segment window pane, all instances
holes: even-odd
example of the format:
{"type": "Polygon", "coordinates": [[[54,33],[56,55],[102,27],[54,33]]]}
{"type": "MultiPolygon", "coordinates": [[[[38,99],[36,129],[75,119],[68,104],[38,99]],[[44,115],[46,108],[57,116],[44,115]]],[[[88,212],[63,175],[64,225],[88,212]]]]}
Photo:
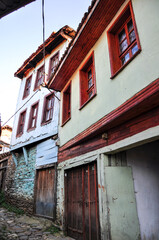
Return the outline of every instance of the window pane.
{"type": "Polygon", "coordinates": [[[33,117],[37,116],[36,115],[37,110],[36,106],[33,110],[33,117]]]}
{"type": "Polygon", "coordinates": [[[47,104],[46,108],[49,109],[51,108],[51,99],[49,99],[47,100],[47,104]]]}
{"type": "Polygon", "coordinates": [[[89,80],[92,76],[92,73],[91,68],[88,72],[88,78],[89,80]]]}
{"type": "Polygon", "coordinates": [[[22,133],[23,131],[23,125],[20,125],[19,133],[22,133]]]}
{"type": "Polygon", "coordinates": [[[128,33],[129,32],[133,29],[133,25],[132,20],[130,20],[127,25],[128,29],[128,33]]]}
{"type": "Polygon", "coordinates": [[[121,53],[125,51],[125,50],[128,46],[127,39],[125,39],[120,45],[120,49],[121,53]]]}
{"type": "Polygon", "coordinates": [[[132,49],[132,54],[134,55],[138,50],[138,48],[137,43],[132,49]]]}
{"type": "Polygon", "coordinates": [[[90,91],[88,94],[88,95],[90,99],[93,94],[93,91],[90,91]]]}
{"type": "Polygon", "coordinates": [[[32,119],[32,123],[31,126],[32,128],[36,126],[35,125],[36,119],[32,119]]]}
{"type": "Polygon", "coordinates": [[[90,88],[93,84],[92,77],[88,82],[88,88],[90,88]]]}
{"type": "Polygon", "coordinates": [[[118,38],[119,36],[119,43],[121,43],[126,37],[125,29],[124,29],[119,33],[118,38]]]}
{"type": "Polygon", "coordinates": [[[122,65],[123,65],[128,61],[130,57],[130,56],[128,52],[122,59],[122,65]]]}
{"type": "Polygon", "coordinates": [[[50,120],[50,110],[48,111],[46,111],[46,121],[50,120]]]}
{"type": "Polygon", "coordinates": [[[58,58],[58,56],[54,57],[51,61],[51,73],[53,73],[54,72],[57,65],[59,61],[58,58]]]}
{"type": "Polygon", "coordinates": [[[136,38],[134,29],[129,35],[129,37],[131,44],[136,38]]]}

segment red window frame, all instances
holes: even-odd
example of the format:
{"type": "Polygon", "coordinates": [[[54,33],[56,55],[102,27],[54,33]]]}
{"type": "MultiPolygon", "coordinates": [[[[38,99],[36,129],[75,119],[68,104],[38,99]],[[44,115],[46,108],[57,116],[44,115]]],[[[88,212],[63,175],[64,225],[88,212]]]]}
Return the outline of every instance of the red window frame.
{"type": "Polygon", "coordinates": [[[53,116],[54,104],[54,91],[53,93],[46,95],[44,100],[44,104],[42,118],[42,124],[48,123],[52,120],[53,116]]]}
{"type": "Polygon", "coordinates": [[[57,52],[54,56],[50,58],[49,67],[49,72],[48,76],[50,77],[53,72],[54,74],[55,69],[59,62],[59,52],[57,52]]]}
{"type": "Polygon", "coordinates": [[[31,85],[32,78],[32,74],[30,77],[26,79],[26,81],[23,95],[23,99],[27,97],[28,95],[29,97],[31,85]]]}
{"type": "Polygon", "coordinates": [[[42,83],[43,83],[44,79],[44,65],[38,69],[37,72],[35,84],[34,89],[34,91],[39,88],[42,83]]]}
{"type": "Polygon", "coordinates": [[[94,51],[87,59],[84,63],[80,69],[79,73],[80,77],[80,109],[88,103],[96,94],[96,82],[95,73],[94,56],[94,51]]]}
{"type": "Polygon", "coordinates": [[[69,85],[67,85],[63,93],[63,104],[62,119],[62,126],[71,119],[71,83],[70,81],[69,85]]]}
{"type": "Polygon", "coordinates": [[[23,134],[24,130],[25,121],[26,115],[26,110],[24,110],[24,111],[20,113],[19,118],[17,130],[17,132],[16,136],[19,137],[23,134]]]}
{"type": "Polygon", "coordinates": [[[129,63],[140,53],[141,49],[139,38],[136,25],[134,16],[131,2],[129,2],[107,32],[108,44],[110,61],[111,71],[111,78],[113,78],[129,63]],[[128,25],[133,27],[132,28],[129,32],[128,25]],[[130,22],[132,22],[131,26],[130,22]],[[131,37],[133,36],[134,38],[131,37]]]}
{"type": "Polygon", "coordinates": [[[38,113],[39,101],[35,103],[31,106],[31,107],[29,119],[28,126],[28,131],[31,130],[35,129],[36,127],[38,113]]]}

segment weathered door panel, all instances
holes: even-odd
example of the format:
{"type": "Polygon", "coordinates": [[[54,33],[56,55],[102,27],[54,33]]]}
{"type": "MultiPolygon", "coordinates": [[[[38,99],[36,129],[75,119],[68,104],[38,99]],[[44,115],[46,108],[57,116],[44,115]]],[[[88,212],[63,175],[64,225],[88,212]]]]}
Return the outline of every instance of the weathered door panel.
{"type": "Polygon", "coordinates": [[[108,222],[111,238],[113,240],[139,240],[140,238],[139,222],[138,220],[134,190],[132,172],[130,167],[106,167],[105,170],[105,175],[107,192],[108,210],[108,218],[109,224],[108,222]]]}
{"type": "Polygon", "coordinates": [[[5,186],[6,173],[7,165],[8,161],[6,160],[0,163],[0,191],[3,191],[5,186]]]}
{"type": "Polygon", "coordinates": [[[36,214],[39,215],[50,217],[54,218],[55,204],[55,169],[53,168],[49,168],[45,169],[37,170],[36,190],[36,201],[35,199],[36,214]]]}
{"type": "Polygon", "coordinates": [[[98,206],[98,198],[97,185],[96,166],[96,162],[91,164],[82,166],[66,171],[65,176],[65,200],[66,206],[65,204],[66,216],[66,226],[67,234],[72,237],[76,239],[88,239],[92,240],[95,239],[99,239],[99,229],[98,206]]]}

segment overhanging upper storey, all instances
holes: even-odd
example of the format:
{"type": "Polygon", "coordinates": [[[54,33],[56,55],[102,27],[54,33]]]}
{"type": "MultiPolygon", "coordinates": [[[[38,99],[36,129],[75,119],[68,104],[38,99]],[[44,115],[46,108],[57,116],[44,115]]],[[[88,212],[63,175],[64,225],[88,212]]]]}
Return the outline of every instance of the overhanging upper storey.
{"type": "Polygon", "coordinates": [[[36,51],[27,59],[26,60],[20,68],[15,72],[14,76],[19,78],[22,79],[31,69],[36,67],[37,63],[41,61],[43,58],[43,48],[45,44],[45,55],[50,54],[53,49],[54,49],[61,43],[65,40],[74,38],[75,32],[73,29],[66,25],[57,32],[53,32],[49,37],[49,38],[45,40],[45,43],[40,45],[36,51]]]}
{"type": "Polygon", "coordinates": [[[89,8],[87,13],[85,13],[83,18],[78,28],[74,39],[70,42],[69,46],[61,60],[53,76],[49,80],[48,87],[58,91],[61,91],[65,85],[72,75],[76,70],[90,50],[94,45],[116,14],[119,9],[126,0],[93,0],[91,5],[89,8]]]}

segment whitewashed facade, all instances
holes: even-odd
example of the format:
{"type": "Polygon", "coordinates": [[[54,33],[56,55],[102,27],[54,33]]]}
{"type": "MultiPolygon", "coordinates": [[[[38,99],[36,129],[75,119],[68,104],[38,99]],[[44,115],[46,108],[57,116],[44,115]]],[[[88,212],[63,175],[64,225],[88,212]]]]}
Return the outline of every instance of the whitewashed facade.
{"type": "Polygon", "coordinates": [[[73,29],[67,26],[65,26],[57,32],[53,32],[47,40],[29,57],[17,71],[14,76],[21,78],[21,84],[18,97],[11,141],[11,151],[16,167],[13,182],[11,188],[9,197],[14,204],[30,213],[34,213],[41,216],[45,216],[55,218],[56,174],[56,167],[58,151],[57,143],[58,139],[59,108],[60,96],[58,92],[51,91],[44,86],[49,79],[52,73],[56,67],[75,33],[73,29]],[[43,58],[43,47],[45,44],[45,62],[43,58]]]}

